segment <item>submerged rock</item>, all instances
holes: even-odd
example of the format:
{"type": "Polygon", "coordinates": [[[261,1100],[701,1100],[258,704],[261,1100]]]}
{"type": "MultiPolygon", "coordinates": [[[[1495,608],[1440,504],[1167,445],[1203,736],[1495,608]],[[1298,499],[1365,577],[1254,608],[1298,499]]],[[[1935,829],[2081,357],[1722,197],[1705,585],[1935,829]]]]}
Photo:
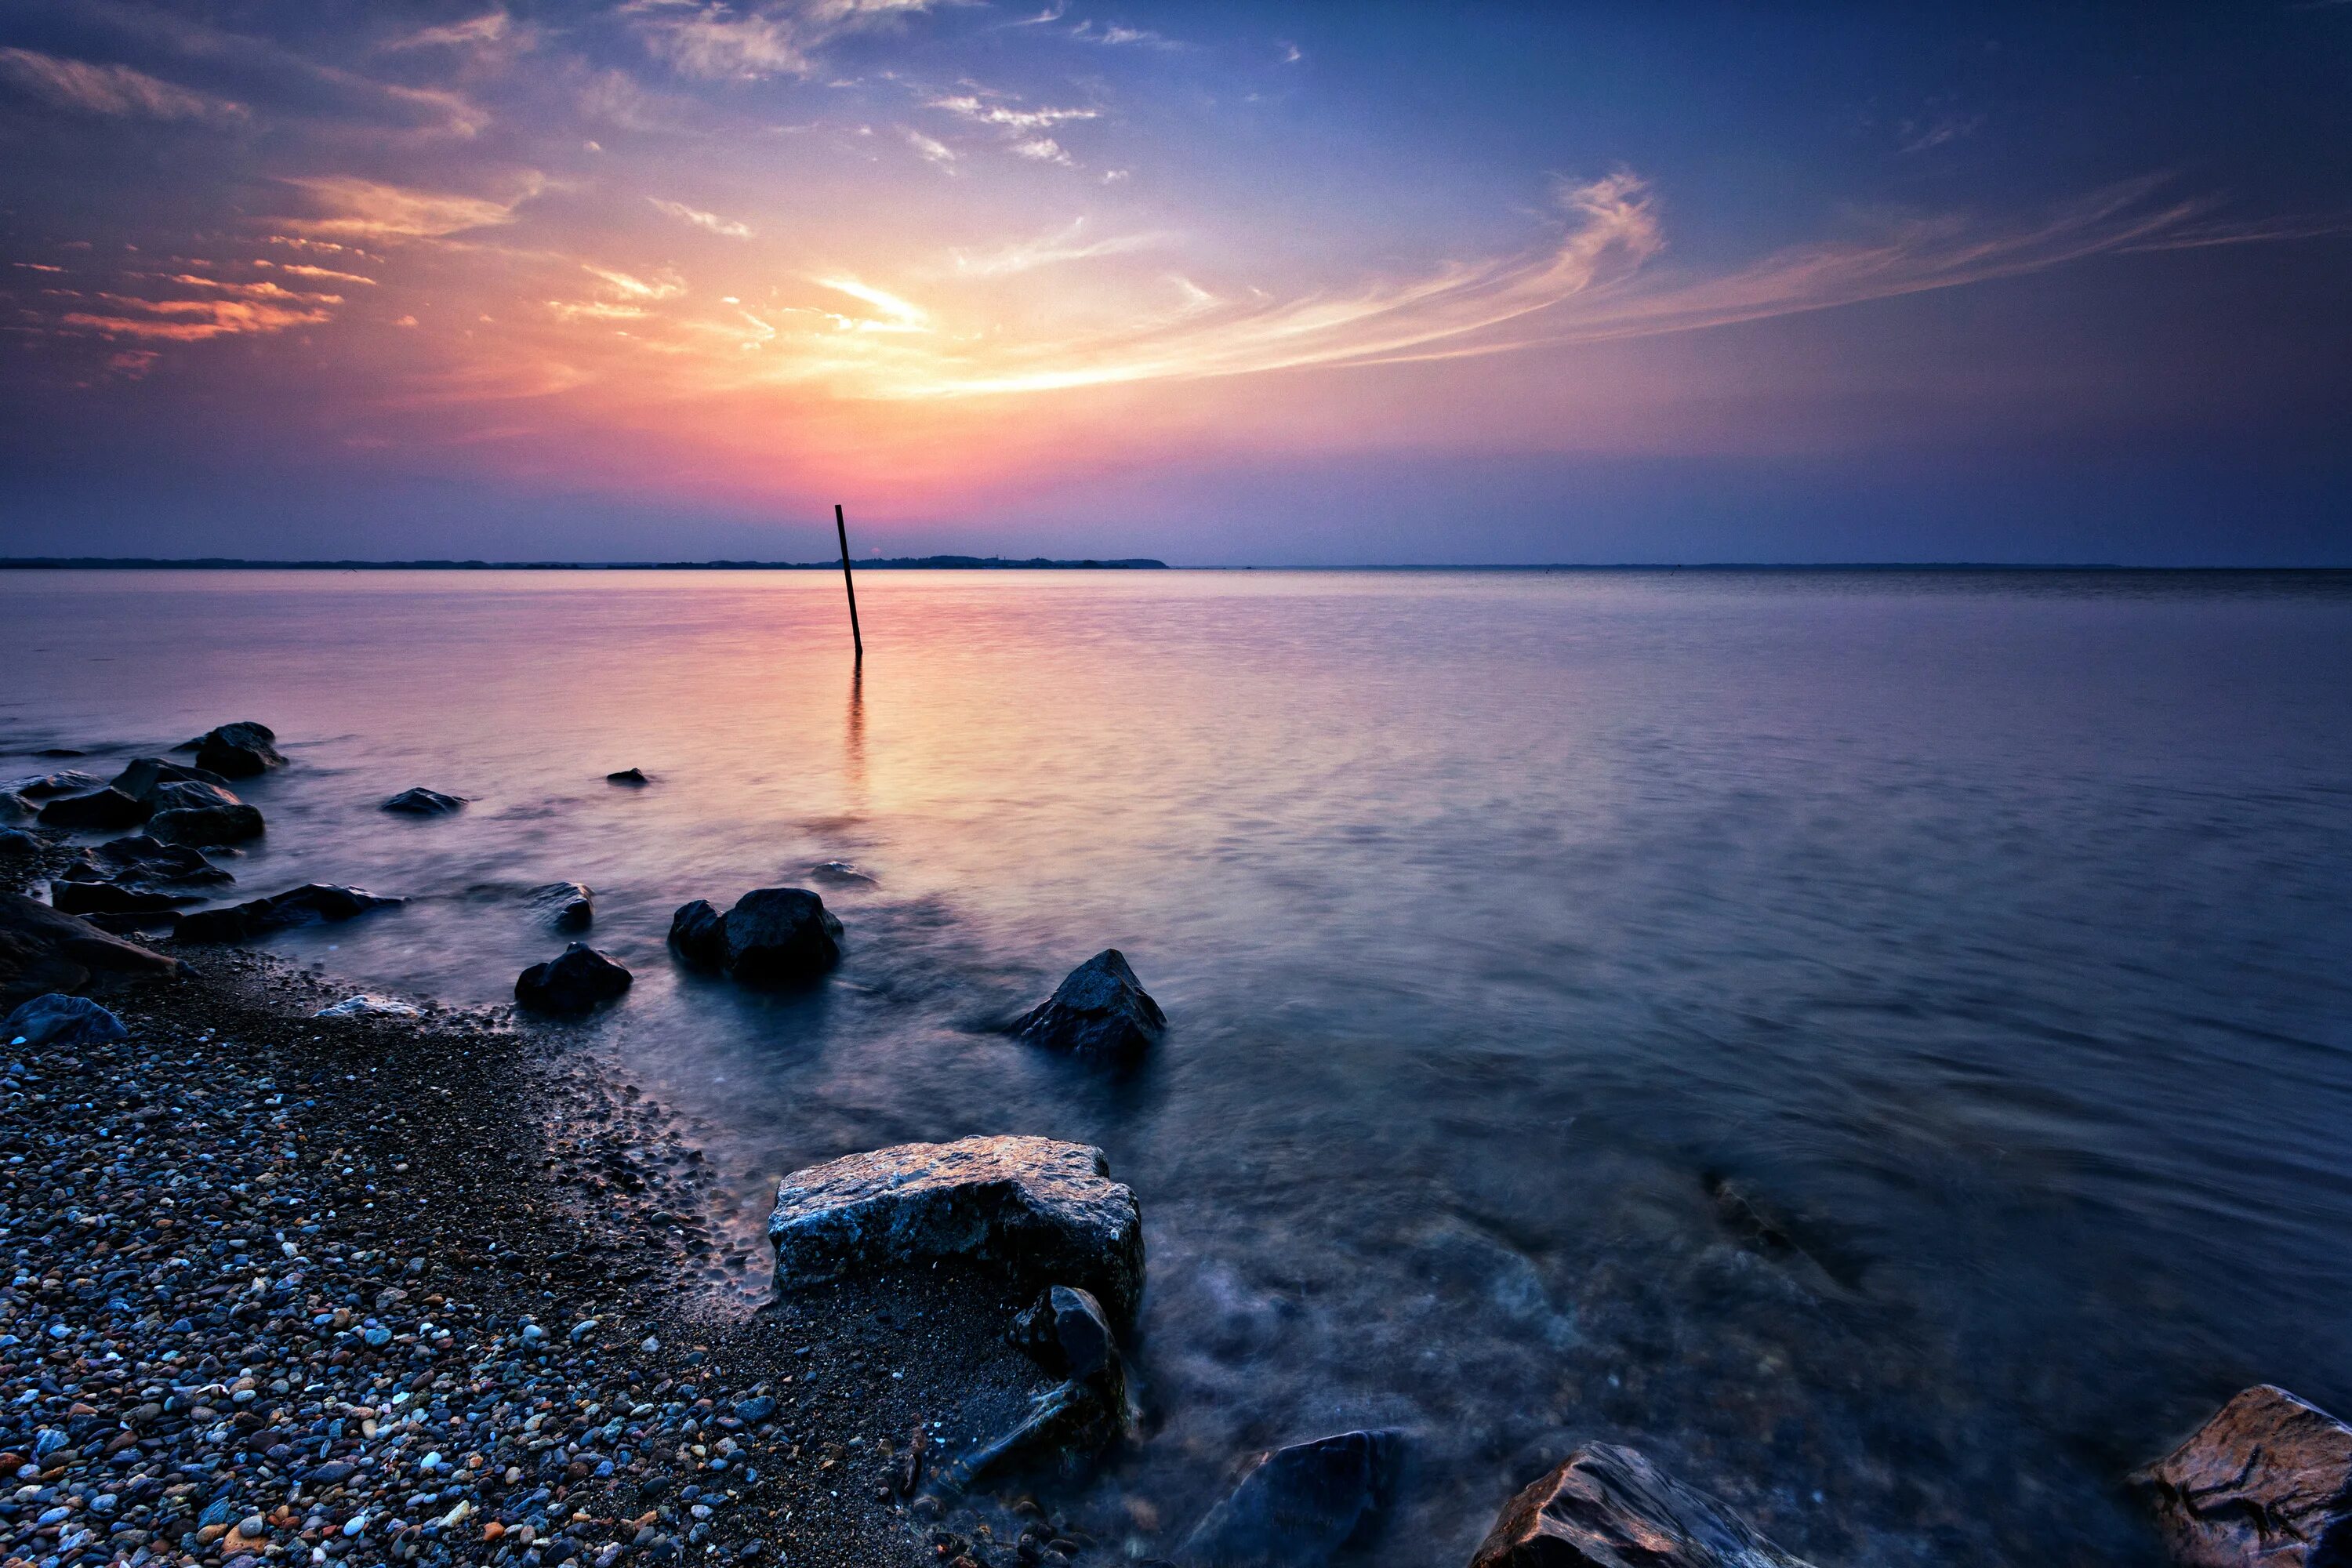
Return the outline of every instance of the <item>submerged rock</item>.
{"type": "Polygon", "coordinates": [[[2326,1568],[2352,1559],[2352,1428],[2289,1392],[2265,1384],[2240,1392],[2173,1452],[2131,1478],[2151,1494],[2158,1527],[2174,1559],[2188,1568],[2326,1568]]]}
{"type": "Polygon", "coordinates": [[[1778,1548],[1713,1497],[1668,1478],[1634,1449],[1591,1443],[1511,1499],[1471,1561],[1471,1568],[1807,1568],[1807,1564],[1778,1548]]]}
{"type": "Polygon", "coordinates": [[[1110,1180],[1106,1157],[1095,1147],[1035,1137],[1001,1136],[903,1145],[848,1156],[785,1176],[769,1226],[778,1288],[788,1290],[866,1270],[890,1269],[947,1257],[967,1257],[1025,1284],[1076,1283],[1094,1294],[1116,1324],[1132,1321],[1145,1277],[1139,1207],[1129,1188],[1110,1180]]]}
{"type": "Polygon", "coordinates": [[[234,874],[208,860],[196,847],[165,843],[151,835],[141,834],[107,841],[91,850],[94,859],[102,865],[110,880],[194,884],[233,883],[234,874]]]}
{"type": "Polygon", "coordinates": [[[421,1015],[418,1008],[405,1002],[363,994],[355,995],[320,1009],[312,1016],[321,1018],[339,1018],[366,1016],[389,1016],[414,1017],[421,1015]]]}
{"type": "Polygon", "coordinates": [[[1149,994],[1145,993],[1120,951],[1108,948],[1072,971],[1050,998],[1015,1023],[1012,1032],[1029,1043],[1097,1059],[1127,1062],[1143,1054],[1162,1037],[1166,1017],[1149,994]]]}
{"type": "Polygon", "coordinates": [[[633,982],[631,973],[606,955],[581,942],[573,942],[557,958],[529,967],[517,979],[515,993],[518,1004],[536,1011],[558,1015],[581,1015],[624,994],[633,982]]]}
{"type": "Polygon", "coordinates": [[[62,795],[83,794],[102,787],[104,782],[96,776],[80,771],[68,770],[49,774],[13,782],[5,786],[6,792],[30,800],[42,800],[62,795]]]}
{"type": "Polygon", "coordinates": [[[252,777],[285,764],[285,758],[274,748],[275,733],[268,727],[254,721],[237,721],[217,727],[195,742],[196,764],[230,779],[252,777]]]}
{"type": "Polygon", "coordinates": [[[812,867],[809,874],[813,879],[836,886],[872,887],[878,885],[876,878],[848,862],[836,860],[820,863],[812,867]]]}
{"type": "Polygon", "coordinates": [[[839,921],[825,910],[819,896],[806,889],[760,889],[745,894],[728,912],[722,921],[727,970],[738,982],[757,985],[784,985],[814,979],[838,963],[843,929],[839,921]]]}
{"type": "Polygon", "coordinates": [[[633,786],[642,786],[651,782],[648,777],[641,769],[633,766],[605,774],[608,783],[619,785],[633,786]]]}
{"type": "Polygon", "coordinates": [[[693,966],[718,971],[725,967],[727,953],[723,915],[707,900],[696,900],[675,911],[667,940],[670,946],[681,959],[693,966]]]}
{"type": "Polygon", "coordinates": [[[179,940],[190,942],[232,942],[300,925],[343,921],[405,902],[401,897],[374,895],[364,890],[331,885],[310,884],[276,895],[222,909],[202,910],[181,918],[177,930],[179,940]]]}
{"type": "Polygon", "coordinates": [[[1358,1430],[1287,1447],[1259,1456],[1232,1492],[1204,1516],[1177,1553],[1181,1568],[1318,1568],[1343,1548],[1364,1542],[1374,1531],[1391,1502],[1402,1439],[1397,1432],[1358,1430]]]}
{"type": "Polygon", "coordinates": [[[52,798],[39,812],[39,820],[45,825],[72,830],[116,831],[143,824],[154,814],[154,806],[110,785],[89,794],[52,798]]]}
{"type": "Polygon", "coordinates": [[[88,999],[57,992],[37,996],[16,1008],[0,1026],[0,1041],[37,1047],[50,1045],[75,1046],[128,1038],[127,1032],[120,1019],[108,1009],[88,999]]]}
{"type": "Polygon", "coordinates": [[[158,793],[164,784],[183,783],[225,786],[227,782],[222,775],[199,767],[190,767],[160,758],[145,757],[133,759],[111,782],[110,787],[155,806],[158,793]]]}
{"type": "Polygon", "coordinates": [[[542,921],[552,930],[568,932],[587,930],[593,922],[593,892],[587,887],[575,881],[563,881],[546,885],[533,890],[529,898],[542,921]]]}
{"type": "Polygon", "coordinates": [[[383,802],[382,810],[397,814],[419,816],[436,816],[452,814],[461,810],[467,803],[466,799],[422,786],[415,786],[395,795],[383,802]]]}
{"type": "Polygon", "coordinates": [[[0,1004],[12,1005],[39,993],[79,991],[102,977],[139,980],[168,978],[180,971],[178,962],[109,935],[89,923],[20,894],[0,892],[0,1004]]]}

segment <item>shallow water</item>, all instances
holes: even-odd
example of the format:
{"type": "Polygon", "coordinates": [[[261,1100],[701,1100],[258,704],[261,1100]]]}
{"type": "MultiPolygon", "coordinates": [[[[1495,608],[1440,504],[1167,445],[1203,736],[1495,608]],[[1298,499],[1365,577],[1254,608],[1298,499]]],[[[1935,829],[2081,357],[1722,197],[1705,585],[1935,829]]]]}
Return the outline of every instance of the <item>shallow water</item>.
{"type": "Polygon", "coordinates": [[[860,584],[869,656],[853,676],[836,582],[822,574],[7,574],[0,581],[10,668],[0,745],[91,747],[90,772],[234,718],[272,724],[295,765],[246,788],[272,829],[235,868],[243,897],[315,879],[410,895],[404,910],[275,943],[360,987],[487,1003],[561,943],[534,926],[523,895],[560,877],[597,889],[596,942],[636,971],[635,989],[582,1037],[701,1119],[755,1226],[762,1186],[797,1164],[884,1142],[1015,1130],[1099,1142],[1144,1205],[1151,1274],[1139,1352],[1147,1433],[1072,1502],[1101,1528],[1166,1552],[1248,1448],[1370,1422],[1408,1430],[1414,1469],[1377,1563],[1460,1562],[1507,1493],[1581,1439],[1632,1440],[1824,1563],[2157,1561],[2121,1476],[2239,1385],[2263,1378],[2352,1407],[2352,585],[2343,579],[1990,574],[880,574],[860,584]],[[823,889],[850,934],[844,968],[813,995],[766,999],[678,973],[662,950],[668,912],[839,860],[876,884],[823,889]],[[992,1031],[1101,946],[1122,947],[1173,1021],[1158,1058],[1124,1078],[1045,1058],[992,1031]],[[376,804],[416,783],[474,797],[457,818],[404,821],[376,804]],[[1728,1181],[1772,1219],[1769,1237],[1710,1191],[1728,1181]],[[643,791],[602,782],[627,764],[656,776],[643,791]]]}

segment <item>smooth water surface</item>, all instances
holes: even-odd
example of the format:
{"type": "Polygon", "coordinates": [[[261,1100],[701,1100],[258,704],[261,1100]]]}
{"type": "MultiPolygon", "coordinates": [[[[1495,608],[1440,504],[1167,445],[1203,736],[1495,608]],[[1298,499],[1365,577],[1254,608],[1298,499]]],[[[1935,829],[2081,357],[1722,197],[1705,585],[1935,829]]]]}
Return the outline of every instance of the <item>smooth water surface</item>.
{"type": "Polygon", "coordinates": [[[0,578],[9,668],[0,744],[101,749],[92,772],[235,718],[272,724],[294,765],[245,789],[271,822],[236,892],[331,879],[411,896],[404,910],[278,940],[353,985],[488,1003],[559,942],[533,926],[523,894],[561,877],[598,890],[596,942],[636,971],[636,988],[581,1039],[705,1121],[753,1240],[762,1187],[794,1166],[864,1146],[993,1131],[1099,1142],[1144,1205],[1151,1273],[1139,1360],[1149,1419],[1138,1445],[1072,1500],[1102,1534],[1165,1554],[1248,1449],[1359,1424],[1406,1428],[1414,1468],[1377,1563],[1462,1562],[1504,1498],[1581,1439],[1631,1440],[1822,1563],[2154,1563],[2158,1552],[2121,1479],[2236,1386],[2266,1378],[2344,1409],[2352,1394],[2352,586],[2340,578],[1994,574],[870,574],[860,587],[869,655],[853,672],[836,580],[820,574],[16,574],[0,578]],[[871,872],[872,888],[824,889],[850,934],[845,967],[812,995],[765,999],[677,972],[662,943],[675,905],[785,882],[836,859],[871,872]],[[995,1032],[1083,957],[1123,948],[1173,1020],[1158,1058],[1124,1078],[1042,1057],[995,1032]],[[457,818],[403,821],[377,803],[417,783],[473,797],[457,818]],[[1769,1217],[1771,1235],[1716,1195],[1727,1181],[1769,1217]],[[602,776],[632,764],[657,782],[632,792],[602,776]]]}

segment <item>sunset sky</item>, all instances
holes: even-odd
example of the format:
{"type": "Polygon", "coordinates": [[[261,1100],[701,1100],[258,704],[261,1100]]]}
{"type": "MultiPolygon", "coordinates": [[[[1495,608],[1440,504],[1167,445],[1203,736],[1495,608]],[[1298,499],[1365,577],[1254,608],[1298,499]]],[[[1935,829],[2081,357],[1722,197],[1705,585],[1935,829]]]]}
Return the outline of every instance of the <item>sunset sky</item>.
{"type": "Polygon", "coordinates": [[[1681,6],[1226,5],[905,0],[369,5],[39,0],[0,13],[0,554],[809,559],[830,548],[830,504],[846,502],[863,551],[1152,554],[1185,563],[1942,560],[2352,564],[2352,3],[2085,7],[1681,6]]]}

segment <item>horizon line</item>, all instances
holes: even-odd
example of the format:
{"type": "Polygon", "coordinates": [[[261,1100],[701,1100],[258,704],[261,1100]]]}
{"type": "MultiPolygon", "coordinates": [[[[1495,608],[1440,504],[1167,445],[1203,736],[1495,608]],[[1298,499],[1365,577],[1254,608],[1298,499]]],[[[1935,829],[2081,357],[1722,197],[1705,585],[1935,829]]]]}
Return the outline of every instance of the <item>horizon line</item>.
{"type": "MultiPolygon", "coordinates": [[[[932,555],[881,557],[850,563],[853,566],[883,570],[975,570],[1298,572],[1339,571],[1392,572],[1955,572],[2195,573],[2352,573],[2352,563],[2194,564],[2049,561],[1773,561],[1478,563],[1171,563],[1151,557],[1003,557],[943,552],[932,555]]],[[[838,558],[812,562],[719,558],[700,560],[491,560],[443,558],[341,559],[280,559],[237,557],[26,556],[0,558],[0,571],[78,570],[526,571],[835,571],[844,564],[838,558]]]]}

